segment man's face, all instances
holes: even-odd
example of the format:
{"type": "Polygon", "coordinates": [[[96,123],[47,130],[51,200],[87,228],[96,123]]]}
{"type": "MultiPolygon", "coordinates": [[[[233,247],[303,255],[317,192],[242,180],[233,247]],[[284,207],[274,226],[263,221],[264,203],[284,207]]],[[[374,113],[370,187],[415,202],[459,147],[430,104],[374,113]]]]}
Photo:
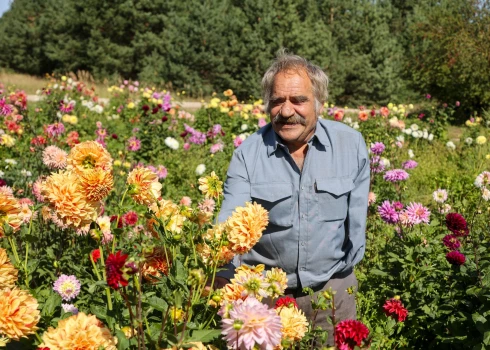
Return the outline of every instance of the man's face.
{"type": "Polygon", "coordinates": [[[271,110],[270,115],[273,129],[282,139],[289,146],[293,146],[298,147],[306,144],[313,134],[314,134],[317,120],[317,113],[321,113],[321,111],[315,111],[315,99],[311,82],[305,71],[300,71],[288,71],[278,73],[275,77],[272,96],[270,102],[271,110]]]}

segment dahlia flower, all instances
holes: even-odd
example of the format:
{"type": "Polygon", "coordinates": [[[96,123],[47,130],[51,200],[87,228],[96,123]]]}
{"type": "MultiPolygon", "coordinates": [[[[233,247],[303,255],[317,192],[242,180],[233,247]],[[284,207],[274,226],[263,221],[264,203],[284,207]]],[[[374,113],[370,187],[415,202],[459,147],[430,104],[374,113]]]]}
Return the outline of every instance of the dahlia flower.
{"type": "Polygon", "coordinates": [[[73,314],[74,315],[78,314],[79,312],[78,308],[76,307],[72,304],[62,303],[61,305],[64,312],[68,313],[68,312],[73,314]]]}
{"type": "Polygon", "coordinates": [[[415,168],[419,165],[418,164],[416,161],[412,160],[409,160],[402,163],[402,168],[407,170],[415,168]]]}
{"type": "Polygon", "coordinates": [[[11,263],[8,257],[6,250],[0,247],[0,289],[10,288],[14,288],[18,277],[18,270],[11,263]]]}
{"type": "Polygon", "coordinates": [[[278,299],[275,304],[275,309],[285,307],[294,307],[298,308],[298,305],[295,298],[285,296],[278,299]]]}
{"type": "Polygon", "coordinates": [[[442,239],[443,243],[449,250],[454,251],[452,250],[457,250],[460,248],[461,244],[459,240],[457,235],[451,234],[452,235],[447,235],[442,239]]]}
{"type": "Polygon", "coordinates": [[[165,248],[161,247],[156,247],[150,252],[144,254],[144,262],[141,268],[142,275],[147,281],[152,282],[157,282],[164,275],[168,275],[171,263],[171,258],[169,252],[166,252],[165,248]]]}
{"type": "Polygon", "coordinates": [[[385,313],[388,317],[392,317],[398,321],[399,322],[404,322],[408,315],[408,311],[407,310],[403,305],[403,304],[399,299],[393,298],[388,300],[387,300],[383,306],[384,311],[385,313]]]}
{"type": "Polygon", "coordinates": [[[486,171],[485,171],[480,174],[479,174],[475,180],[474,185],[479,188],[488,186],[489,184],[490,186],[490,172],[486,171]]]}
{"type": "Polygon", "coordinates": [[[369,206],[375,203],[376,201],[377,196],[376,195],[374,192],[369,192],[368,197],[368,204],[369,206]]]}
{"type": "Polygon", "coordinates": [[[443,203],[447,200],[448,196],[447,190],[443,189],[439,189],[433,192],[433,199],[438,203],[443,203]]]}
{"type": "Polygon", "coordinates": [[[234,349],[245,349],[250,350],[255,347],[266,350],[271,350],[281,342],[281,330],[282,326],[281,319],[272,308],[270,309],[253,297],[249,297],[245,301],[239,300],[233,303],[233,307],[229,312],[229,318],[222,319],[222,332],[229,348],[234,349]]]}
{"type": "Polygon", "coordinates": [[[97,202],[102,200],[107,197],[107,196],[113,187],[113,177],[110,171],[106,171],[101,169],[89,169],[80,174],[79,178],[82,191],[86,197],[90,201],[97,202]]]}
{"type": "Polygon", "coordinates": [[[361,322],[356,320],[352,320],[344,320],[338,323],[335,327],[335,342],[337,347],[341,350],[353,350],[357,346],[361,346],[362,342],[367,338],[369,334],[369,329],[361,322]]]}
{"type": "Polygon", "coordinates": [[[398,214],[396,210],[392,204],[387,200],[385,200],[378,208],[378,212],[383,221],[384,221],[389,224],[395,224],[397,223],[399,219],[398,214]]]}
{"type": "Polygon", "coordinates": [[[69,153],[67,160],[68,165],[72,167],[78,173],[82,173],[88,169],[100,169],[108,171],[112,171],[112,158],[108,151],[97,142],[95,141],[85,141],[74,146],[69,153]]]}
{"type": "Polygon", "coordinates": [[[428,225],[430,218],[430,211],[420,203],[409,203],[411,204],[405,208],[407,209],[404,210],[412,225],[423,223],[427,223],[428,225]]]}
{"type": "Polygon", "coordinates": [[[301,340],[304,336],[307,330],[309,324],[303,312],[296,307],[287,307],[275,308],[276,312],[280,316],[282,325],[282,339],[291,342],[296,342],[301,340]]]}
{"type": "Polygon", "coordinates": [[[199,184],[199,190],[203,193],[206,198],[218,198],[222,194],[223,190],[222,186],[223,182],[219,180],[219,178],[214,171],[209,176],[203,177],[198,180],[199,184]]]}
{"type": "Polygon", "coordinates": [[[456,250],[455,250],[446,254],[446,258],[449,263],[453,265],[462,265],[465,263],[466,259],[465,255],[456,250]]]}
{"type": "Polygon", "coordinates": [[[269,297],[276,298],[283,294],[287,287],[287,283],[288,281],[286,273],[282,269],[278,268],[273,268],[267,271],[266,274],[265,280],[268,285],[267,292],[269,297]]]}
{"type": "Polygon", "coordinates": [[[37,300],[27,291],[16,288],[6,288],[0,290],[0,334],[4,335],[13,340],[18,340],[36,332],[38,323],[40,319],[40,313],[37,300]]]}
{"type": "Polygon", "coordinates": [[[377,155],[381,155],[385,149],[385,145],[381,142],[377,142],[372,144],[371,145],[370,150],[373,154],[377,155]]]}
{"type": "Polygon", "coordinates": [[[213,259],[217,260],[218,266],[222,266],[230,262],[233,258],[235,254],[231,251],[228,245],[223,244],[225,233],[225,224],[222,223],[214,226],[213,228],[208,229],[206,233],[202,236],[203,240],[203,243],[197,243],[196,249],[199,254],[205,263],[210,263],[213,259]],[[218,250],[220,252],[217,254],[218,250]]]}
{"type": "MultiPolygon", "coordinates": [[[[265,279],[261,271],[260,272],[249,269],[245,269],[237,268],[234,277],[230,282],[234,284],[243,286],[242,296],[252,296],[260,301],[264,297],[269,297],[268,291],[269,283],[265,279]]],[[[259,265],[259,267],[263,267],[263,265],[259,265]]]]}
{"type": "Polygon", "coordinates": [[[258,241],[261,237],[263,232],[267,226],[268,222],[268,212],[259,204],[247,202],[245,206],[236,208],[232,215],[226,220],[228,241],[229,241],[231,250],[237,254],[243,254],[249,251],[258,241]]]}
{"type": "Polygon", "coordinates": [[[97,213],[100,205],[94,202],[90,202],[83,194],[83,190],[79,184],[79,176],[75,173],[68,171],[57,173],[52,173],[41,185],[41,192],[45,200],[53,210],[56,217],[59,221],[61,227],[67,226],[75,228],[79,228],[88,225],[97,218],[97,213]]]}
{"type": "Polygon", "coordinates": [[[129,187],[129,193],[134,200],[139,204],[145,205],[149,205],[156,201],[161,195],[161,191],[162,185],[158,180],[158,176],[153,172],[146,168],[135,168],[128,174],[127,183],[129,187]]]}
{"type": "Polygon", "coordinates": [[[112,336],[108,328],[94,316],[79,312],[78,314],[59,321],[57,328],[49,327],[42,337],[43,342],[39,347],[47,347],[51,350],[82,349],[86,349],[95,350],[101,348],[108,350],[116,350],[117,338],[112,336]]]}
{"type": "Polygon", "coordinates": [[[386,172],[383,178],[387,181],[393,183],[401,181],[408,179],[409,175],[405,170],[399,169],[394,169],[386,172]]]}
{"type": "Polygon", "coordinates": [[[452,232],[457,235],[459,236],[463,236],[468,235],[469,231],[466,220],[464,218],[461,214],[457,213],[450,213],[446,215],[446,220],[445,218],[447,228],[452,232]]]}
{"type": "Polygon", "coordinates": [[[52,169],[64,169],[67,165],[67,152],[57,147],[57,146],[52,145],[45,148],[43,152],[43,157],[42,159],[44,164],[48,167],[52,169]]]}
{"type": "Polygon", "coordinates": [[[120,250],[115,254],[110,253],[106,260],[106,271],[107,281],[108,285],[114,289],[118,289],[122,286],[127,286],[128,282],[122,270],[126,263],[127,255],[123,254],[120,250]]]}
{"type": "Polygon", "coordinates": [[[68,301],[77,297],[80,292],[81,285],[79,280],[73,275],[65,275],[63,274],[55,281],[53,289],[61,296],[63,300],[68,301]]]}
{"type": "Polygon", "coordinates": [[[0,238],[4,237],[4,225],[8,225],[15,232],[19,230],[22,223],[21,210],[21,206],[19,202],[11,193],[8,186],[2,186],[0,193],[0,238]]]}

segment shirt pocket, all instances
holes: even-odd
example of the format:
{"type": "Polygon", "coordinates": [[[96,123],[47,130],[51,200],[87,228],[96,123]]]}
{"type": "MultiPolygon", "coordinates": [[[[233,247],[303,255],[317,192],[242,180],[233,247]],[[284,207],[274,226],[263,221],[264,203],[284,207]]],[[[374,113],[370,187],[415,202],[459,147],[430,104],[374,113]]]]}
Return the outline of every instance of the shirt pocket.
{"type": "Polygon", "coordinates": [[[348,209],[348,198],[351,190],[355,187],[353,181],[349,178],[328,178],[326,179],[317,179],[315,183],[315,197],[318,217],[320,221],[329,221],[346,220],[348,209]]]}
{"type": "Polygon", "coordinates": [[[253,201],[263,206],[269,213],[269,222],[274,225],[286,227],[292,226],[292,183],[264,183],[262,184],[251,184],[251,196],[253,201]]]}

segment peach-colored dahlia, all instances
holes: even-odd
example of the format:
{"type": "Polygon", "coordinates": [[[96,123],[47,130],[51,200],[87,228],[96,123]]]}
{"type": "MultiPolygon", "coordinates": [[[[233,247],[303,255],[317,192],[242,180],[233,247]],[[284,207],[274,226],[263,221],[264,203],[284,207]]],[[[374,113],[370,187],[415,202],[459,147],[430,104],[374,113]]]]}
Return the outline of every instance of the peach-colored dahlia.
{"type": "Polygon", "coordinates": [[[237,254],[243,254],[247,252],[257,243],[268,223],[268,213],[260,204],[246,202],[245,207],[238,207],[232,215],[227,221],[227,232],[231,250],[237,254]]]}
{"type": "Polygon", "coordinates": [[[222,266],[230,262],[233,258],[235,254],[231,251],[227,244],[224,244],[224,240],[225,230],[225,224],[219,224],[208,230],[203,236],[204,242],[197,244],[196,249],[206,265],[207,264],[213,261],[218,261],[218,266],[222,266]]]}
{"type": "MultiPolygon", "coordinates": [[[[5,235],[4,228],[5,223],[12,228],[14,232],[18,231],[22,222],[21,210],[21,206],[17,198],[15,198],[8,190],[0,191],[0,239],[5,235]]],[[[3,186],[2,188],[7,186],[3,186]]]]}
{"type": "Polygon", "coordinates": [[[82,173],[89,169],[100,169],[108,171],[112,171],[112,158],[108,151],[96,141],[85,141],[74,146],[69,153],[67,160],[67,164],[73,168],[75,172],[82,173]]]}
{"type": "Polygon", "coordinates": [[[113,177],[110,171],[106,171],[101,169],[90,169],[80,174],[80,184],[83,191],[87,199],[95,202],[103,200],[109,193],[113,187],[113,177]]]}
{"type": "Polygon", "coordinates": [[[79,312],[78,314],[59,321],[57,328],[49,327],[42,337],[43,343],[38,347],[47,347],[51,350],[64,350],[68,349],[85,350],[97,350],[100,348],[107,350],[116,350],[117,338],[112,336],[108,328],[99,320],[94,316],[79,312]]]}
{"type": "Polygon", "coordinates": [[[304,336],[307,330],[308,326],[308,322],[303,312],[294,306],[288,307],[283,306],[275,309],[278,314],[281,318],[282,328],[281,330],[282,334],[282,339],[291,342],[296,342],[301,340],[304,336]]]}
{"type": "Polygon", "coordinates": [[[134,200],[138,203],[144,205],[150,205],[157,200],[161,196],[161,192],[162,184],[158,181],[158,177],[156,173],[147,168],[135,168],[128,174],[127,183],[130,189],[128,193],[129,193],[134,200]]]}
{"type": "Polygon", "coordinates": [[[11,263],[8,257],[6,250],[0,247],[0,289],[10,288],[14,288],[16,282],[18,277],[18,271],[11,263]]]}
{"type": "Polygon", "coordinates": [[[78,181],[79,176],[75,172],[65,171],[51,174],[42,185],[42,193],[45,200],[53,210],[53,213],[59,221],[62,228],[65,225],[77,229],[89,224],[97,219],[97,213],[99,209],[99,203],[91,202],[86,198],[78,181]]]}
{"type": "Polygon", "coordinates": [[[37,324],[40,318],[40,313],[37,300],[27,291],[16,288],[6,288],[0,290],[0,334],[2,334],[13,340],[18,340],[31,334],[34,334],[37,329],[37,324]]]}
{"type": "Polygon", "coordinates": [[[43,157],[42,159],[44,164],[51,169],[64,169],[67,165],[67,152],[53,145],[49,145],[51,146],[46,147],[43,153],[43,157]]]}
{"type": "Polygon", "coordinates": [[[144,263],[141,269],[143,276],[147,281],[151,282],[155,282],[163,276],[161,274],[168,275],[170,267],[171,258],[169,252],[165,253],[165,248],[161,247],[155,247],[151,252],[144,255],[144,263]],[[167,262],[167,256],[169,260],[167,262]]]}

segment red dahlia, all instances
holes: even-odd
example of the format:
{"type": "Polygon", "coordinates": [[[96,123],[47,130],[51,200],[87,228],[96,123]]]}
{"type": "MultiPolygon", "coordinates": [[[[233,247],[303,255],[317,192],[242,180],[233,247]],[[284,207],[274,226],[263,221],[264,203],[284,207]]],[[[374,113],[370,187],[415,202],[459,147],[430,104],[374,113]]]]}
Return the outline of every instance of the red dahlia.
{"type": "Polygon", "coordinates": [[[337,347],[341,350],[353,350],[357,346],[361,346],[361,343],[367,338],[369,334],[369,330],[362,322],[355,320],[349,320],[340,321],[335,327],[335,342],[337,347]]]}
{"type": "Polygon", "coordinates": [[[138,215],[137,213],[133,211],[130,211],[125,214],[122,216],[125,225],[129,225],[132,226],[136,224],[138,220],[138,215]]]}
{"type": "Polygon", "coordinates": [[[404,322],[408,315],[408,312],[401,301],[397,299],[393,298],[388,300],[387,300],[383,306],[384,311],[387,316],[395,318],[398,322],[404,322]]]}
{"type": "Polygon", "coordinates": [[[94,249],[91,253],[92,260],[95,262],[97,262],[100,257],[100,250],[98,249],[94,249]]]}
{"type": "Polygon", "coordinates": [[[446,225],[449,230],[455,234],[459,236],[463,236],[468,235],[469,232],[466,221],[462,215],[458,213],[450,213],[446,215],[446,225]]]}
{"type": "Polygon", "coordinates": [[[123,286],[127,286],[128,282],[125,278],[123,274],[122,268],[123,268],[126,262],[128,255],[124,254],[120,250],[115,254],[110,253],[106,261],[106,269],[107,281],[108,285],[114,289],[117,289],[123,286]]]}
{"type": "Polygon", "coordinates": [[[459,240],[457,235],[453,234],[451,235],[447,235],[442,239],[443,243],[446,247],[452,251],[454,250],[458,250],[460,248],[461,244],[459,240]]]}
{"type": "Polygon", "coordinates": [[[461,265],[465,263],[466,259],[465,255],[461,253],[458,251],[452,251],[446,254],[446,258],[449,263],[453,265],[461,265]]]}
{"type": "Polygon", "coordinates": [[[276,309],[280,307],[294,307],[298,308],[298,305],[295,299],[296,298],[288,297],[281,297],[276,301],[275,308],[276,309]]]}

